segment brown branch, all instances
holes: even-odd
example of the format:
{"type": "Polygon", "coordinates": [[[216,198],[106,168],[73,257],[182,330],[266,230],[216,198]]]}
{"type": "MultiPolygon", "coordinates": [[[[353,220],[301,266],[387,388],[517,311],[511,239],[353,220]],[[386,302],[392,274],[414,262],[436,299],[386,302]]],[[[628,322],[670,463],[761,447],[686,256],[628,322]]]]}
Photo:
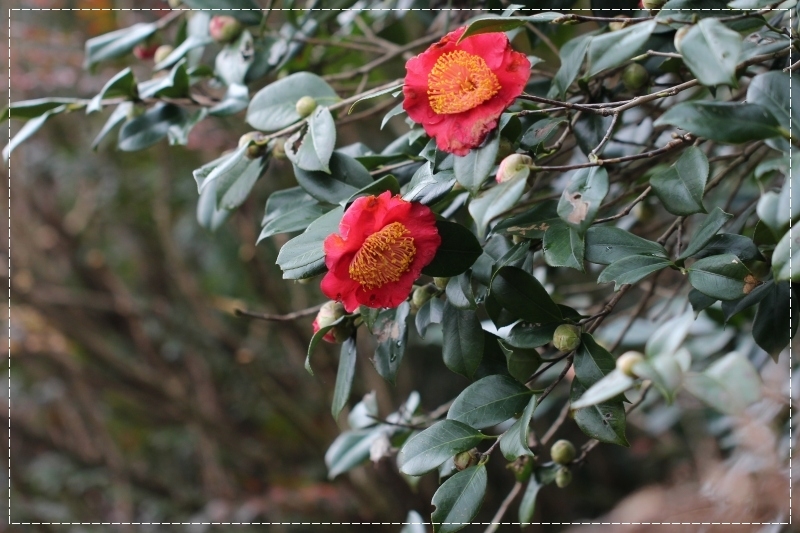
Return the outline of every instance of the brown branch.
{"type": "Polygon", "coordinates": [[[290,321],[312,315],[318,312],[324,304],[320,304],[315,306],[305,309],[285,314],[272,314],[260,313],[236,308],[234,311],[234,315],[238,317],[245,317],[268,321],[290,321]]]}

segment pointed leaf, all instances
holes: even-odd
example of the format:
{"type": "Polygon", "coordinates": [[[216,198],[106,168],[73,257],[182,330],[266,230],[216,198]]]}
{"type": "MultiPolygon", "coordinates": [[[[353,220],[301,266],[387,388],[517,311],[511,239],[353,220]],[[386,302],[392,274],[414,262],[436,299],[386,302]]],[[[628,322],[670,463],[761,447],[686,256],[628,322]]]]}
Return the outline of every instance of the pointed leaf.
{"type": "Polygon", "coordinates": [[[501,375],[491,375],[477,381],[462,391],[450,407],[447,418],[459,421],[479,429],[490,427],[505,421],[523,410],[527,404],[532,391],[509,376],[501,375]]]}
{"type": "Polygon", "coordinates": [[[453,420],[446,419],[437,422],[428,428],[410,438],[403,446],[398,455],[398,465],[401,472],[410,475],[419,476],[433,470],[450,458],[461,452],[469,450],[476,446],[487,437],[479,431],[466,424],[453,420]]]}
{"type": "Polygon", "coordinates": [[[434,533],[449,533],[457,531],[469,524],[478,512],[486,492],[487,478],[485,465],[477,465],[457,473],[444,482],[433,496],[432,503],[436,508],[431,517],[434,533]]]}

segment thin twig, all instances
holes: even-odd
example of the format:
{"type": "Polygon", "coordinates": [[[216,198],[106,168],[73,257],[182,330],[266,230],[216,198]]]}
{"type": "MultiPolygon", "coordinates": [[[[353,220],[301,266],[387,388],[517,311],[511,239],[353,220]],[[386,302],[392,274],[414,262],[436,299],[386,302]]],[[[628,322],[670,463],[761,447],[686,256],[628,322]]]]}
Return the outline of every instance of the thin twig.
{"type": "Polygon", "coordinates": [[[315,314],[320,310],[323,304],[320,304],[315,306],[305,309],[281,315],[279,314],[270,314],[260,313],[239,309],[234,309],[234,316],[253,318],[268,321],[289,321],[315,314]]]}

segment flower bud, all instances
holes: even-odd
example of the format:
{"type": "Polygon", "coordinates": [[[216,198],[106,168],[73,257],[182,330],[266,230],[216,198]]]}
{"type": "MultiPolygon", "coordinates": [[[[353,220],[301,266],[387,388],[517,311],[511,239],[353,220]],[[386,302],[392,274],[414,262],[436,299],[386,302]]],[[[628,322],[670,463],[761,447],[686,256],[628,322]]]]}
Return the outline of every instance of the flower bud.
{"type": "Polygon", "coordinates": [[[557,441],[551,446],[550,455],[554,462],[563,465],[569,464],[576,456],[576,451],[573,445],[570,441],[563,439],[557,441]]]}
{"type": "Polygon", "coordinates": [[[628,21],[630,17],[623,15],[618,15],[613,18],[620,20],[618,21],[610,22],[609,27],[610,31],[618,31],[622,29],[626,26],[628,21]]]}
{"type": "Polygon", "coordinates": [[[462,452],[458,454],[454,457],[454,463],[457,470],[461,471],[465,469],[478,463],[479,458],[479,454],[476,448],[470,449],[472,450],[462,452]]]}
{"type": "Polygon", "coordinates": [[[638,63],[633,63],[627,66],[622,74],[622,82],[626,89],[633,91],[640,89],[649,81],[649,74],[644,66],[638,63]]]}
{"type": "Polygon", "coordinates": [[[219,15],[211,18],[209,25],[209,34],[213,40],[219,43],[228,43],[234,41],[241,33],[244,27],[235,17],[219,15]]]}
{"type": "Polygon", "coordinates": [[[685,36],[691,28],[693,26],[687,24],[678,29],[674,37],[674,45],[676,49],[680,52],[681,48],[681,44],[685,36]]]}
{"type": "Polygon", "coordinates": [[[257,131],[253,131],[245,134],[240,137],[238,144],[239,148],[249,145],[246,151],[246,157],[249,159],[255,159],[265,155],[267,142],[263,133],[257,131]]]}
{"type": "Polygon", "coordinates": [[[148,60],[153,58],[160,45],[156,42],[150,42],[146,41],[135,46],[132,52],[135,57],[140,60],[148,60]]]}
{"type": "Polygon", "coordinates": [[[579,327],[568,324],[562,324],[555,329],[552,343],[556,349],[562,352],[569,352],[576,349],[581,344],[580,336],[581,332],[579,327]]]}
{"type": "Polygon", "coordinates": [[[503,183],[514,179],[525,178],[529,175],[533,160],[529,156],[522,154],[514,153],[504,158],[500,163],[496,179],[497,183],[503,183]]]}
{"type": "Polygon", "coordinates": [[[174,9],[180,6],[182,2],[182,0],[167,0],[169,6],[174,9]]]}
{"type": "Polygon", "coordinates": [[[313,97],[309,96],[302,96],[296,103],[295,109],[298,115],[302,118],[307,117],[313,113],[317,106],[317,101],[313,97]]]}
{"type": "Polygon", "coordinates": [[[421,287],[416,287],[413,293],[411,302],[412,308],[418,309],[422,307],[427,301],[431,299],[432,293],[430,287],[426,286],[419,286],[421,287]]]}
{"type": "MultiPolygon", "coordinates": [[[[315,334],[322,328],[330,326],[346,314],[344,306],[340,302],[330,301],[324,304],[319,311],[312,325],[315,334]]],[[[323,336],[323,340],[330,343],[342,343],[352,334],[354,327],[351,320],[348,320],[335,326],[331,329],[323,336]]]]}
{"type": "Polygon", "coordinates": [[[622,354],[616,361],[616,368],[624,374],[630,377],[637,377],[633,370],[636,365],[645,359],[642,353],[635,351],[629,351],[622,354]]]}
{"type": "Polygon", "coordinates": [[[450,278],[446,277],[434,277],[433,281],[438,290],[445,290],[450,278]]]}
{"type": "Polygon", "coordinates": [[[661,8],[665,4],[667,0],[642,0],[642,5],[645,9],[652,10],[657,10],[661,8]]]}
{"type": "Polygon", "coordinates": [[[556,485],[560,488],[565,488],[571,483],[572,479],[572,475],[570,470],[566,467],[561,467],[557,472],[555,477],[555,481],[556,485]]]}
{"type": "Polygon", "coordinates": [[[158,64],[165,60],[174,50],[173,46],[164,44],[160,46],[155,50],[154,57],[154,62],[158,64]]]}

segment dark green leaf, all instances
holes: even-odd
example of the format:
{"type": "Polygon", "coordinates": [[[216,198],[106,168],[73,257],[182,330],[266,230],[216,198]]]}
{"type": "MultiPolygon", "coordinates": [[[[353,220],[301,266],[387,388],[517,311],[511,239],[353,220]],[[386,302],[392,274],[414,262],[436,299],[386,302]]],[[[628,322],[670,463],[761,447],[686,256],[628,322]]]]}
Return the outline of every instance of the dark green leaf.
{"type": "Polygon", "coordinates": [[[561,117],[543,119],[536,122],[525,132],[520,141],[520,145],[524,148],[535,153],[540,153],[548,142],[554,138],[555,134],[560,128],[560,127],[568,122],[565,118],[561,117]]]}
{"type": "Polygon", "coordinates": [[[397,178],[392,175],[387,175],[369,184],[358,191],[345,202],[345,205],[349,206],[356,198],[363,196],[377,196],[386,191],[390,191],[394,195],[399,194],[400,188],[397,178]]]}
{"type": "Polygon", "coordinates": [[[563,98],[570,86],[578,75],[591,40],[591,35],[584,34],[566,42],[560,51],[560,67],[553,80],[547,96],[551,98],[563,98]]]}
{"type": "Polygon", "coordinates": [[[792,71],[791,81],[789,74],[778,70],[773,70],[755,76],[750,83],[747,90],[747,102],[758,104],[766,108],[782,128],[791,131],[793,139],[800,138],[800,106],[790,98],[790,88],[793,81],[796,86],[800,81],[796,73],[792,71]]]}
{"type": "Polygon", "coordinates": [[[724,254],[722,255],[712,256],[698,260],[688,269],[689,282],[695,288],[707,295],[720,300],[736,300],[751,290],[752,286],[746,283],[745,279],[750,273],[738,257],[732,254],[724,254]]]}
{"type": "Polygon", "coordinates": [[[703,220],[702,224],[698,227],[693,235],[689,244],[678,258],[679,261],[685,259],[694,255],[703,249],[714,237],[733,215],[726,213],[717,207],[703,220]]]}
{"type": "Polygon", "coordinates": [[[405,300],[395,309],[390,309],[380,312],[372,330],[377,340],[377,345],[373,363],[379,375],[391,383],[395,383],[396,375],[405,352],[406,345],[408,337],[407,320],[410,310],[410,304],[405,300]]]}
{"type": "Polygon", "coordinates": [[[91,146],[92,150],[96,150],[102,140],[118,125],[123,121],[126,120],[129,112],[133,107],[134,103],[126,101],[119,104],[111,114],[102,128],[93,141],[91,146]]]}
{"type": "Polygon", "coordinates": [[[490,173],[495,164],[495,160],[499,146],[499,135],[493,134],[480,148],[472,149],[466,156],[455,156],[453,169],[457,181],[474,195],[479,189],[490,173]]]}
{"type": "Polygon", "coordinates": [[[614,369],[587,389],[579,399],[571,403],[571,409],[579,409],[599,404],[617,397],[634,386],[636,380],[618,370],[614,369]]]}
{"type": "Polygon", "coordinates": [[[721,233],[715,235],[694,257],[699,258],[726,253],[731,253],[737,256],[743,261],[752,261],[757,259],[764,260],[754,242],[750,238],[740,235],[725,233],[721,233]]]}
{"type": "Polygon", "coordinates": [[[797,332],[800,313],[792,312],[791,305],[792,299],[797,300],[798,293],[791,293],[792,289],[788,281],[784,281],[773,284],[759,305],[753,324],[753,336],[757,344],[776,360],[779,354],[788,344],[790,340],[797,332]]]}
{"type": "Polygon", "coordinates": [[[75,105],[79,107],[85,103],[85,100],[73,98],[42,98],[39,99],[15,102],[5,109],[0,122],[10,119],[17,119],[26,120],[32,118],[38,117],[46,112],[62,106],[66,106],[75,105]]]}
{"type": "Polygon", "coordinates": [[[282,269],[284,279],[300,279],[314,276],[325,271],[323,242],[326,237],[338,231],[338,226],[343,214],[343,208],[339,207],[329,212],[310,224],[304,233],[292,239],[282,246],[277,258],[277,263],[282,269]]]}
{"type": "Polygon", "coordinates": [[[644,239],[620,228],[609,226],[592,226],[587,230],[585,238],[586,242],[586,260],[593,263],[608,265],[631,255],[646,255],[665,258],[669,256],[663,246],[655,242],[644,239]]]}
{"type": "Polygon", "coordinates": [[[102,107],[102,100],[108,98],[120,97],[131,98],[137,96],[137,90],[135,78],[130,68],[126,68],[114,76],[108,81],[97,95],[91,100],[86,109],[87,114],[95,111],[99,111],[102,107]]]}
{"type": "Polygon", "coordinates": [[[304,365],[305,369],[309,374],[314,375],[311,365],[311,357],[313,352],[319,343],[322,342],[324,336],[337,325],[340,324],[349,319],[349,317],[341,317],[331,324],[327,326],[323,326],[313,334],[309,342],[309,345],[307,351],[307,356],[304,365]]]}
{"type": "Polygon", "coordinates": [[[701,84],[709,86],[723,85],[737,86],[736,68],[742,45],[742,38],[740,34],[730,29],[715,18],[710,17],[702,19],[698,24],[692,26],[680,41],[678,51],[682,54],[684,62],[701,84]]]}
{"type": "Polygon", "coordinates": [[[532,416],[537,405],[538,397],[535,393],[531,397],[521,416],[502,436],[500,442],[500,448],[505,458],[509,461],[515,461],[518,457],[527,456],[534,457],[528,446],[528,438],[529,428],[532,416]]]}
{"type": "Polygon", "coordinates": [[[788,280],[795,281],[800,281],[800,255],[797,251],[800,244],[800,221],[786,232],[777,245],[773,253],[772,260],[772,267],[776,281],[788,280]],[[793,248],[796,253],[791,253],[793,248]]]}
{"type": "Polygon", "coordinates": [[[491,284],[491,293],[503,307],[518,317],[530,323],[545,323],[562,321],[561,311],[538,280],[520,268],[507,266],[498,270],[491,284]]]}
{"type": "Polygon", "coordinates": [[[693,311],[697,313],[709,307],[718,301],[717,299],[706,295],[696,289],[692,289],[689,293],[689,301],[692,306],[693,311]]]}
{"type": "Polygon", "coordinates": [[[582,272],[584,271],[584,267],[583,263],[585,246],[584,239],[580,231],[573,227],[565,224],[559,220],[557,224],[550,226],[544,234],[542,250],[543,249],[545,260],[548,265],[556,267],[567,267],[576,269],[582,272]]]}
{"type": "MultiPolygon", "coordinates": [[[[521,348],[512,346],[504,340],[499,340],[499,345],[506,358],[506,368],[509,374],[517,380],[523,383],[527,381],[530,377],[539,367],[542,361],[538,351],[534,348],[521,348]]],[[[551,341],[552,337],[546,341],[551,341]]]]}
{"type": "Polygon", "coordinates": [[[333,104],[339,99],[335,91],[320,77],[307,72],[299,72],[276,81],[260,90],[252,99],[248,108],[246,122],[255,128],[264,131],[275,131],[286,127],[301,119],[296,110],[296,103],[302,96],[309,96],[315,99],[320,106],[327,106],[333,104]]]}
{"type": "MultiPolygon", "coordinates": [[[[574,133],[578,146],[583,153],[588,156],[600,143],[613,121],[613,117],[609,116],[602,116],[598,114],[590,113],[578,118],[572,129],[574,133]]],[[[604,151],[602,150],[596,155],[601,155],[604,151]]]]}
{"type": "Polygon", "coordinates": [[[483,356],[484,340],[484,333],[479,320],[475,311],[458,309],[447,300],[444,305],[442,317],[443,338],[442,347],[444,364],[452,371],[471,379],[483,356]]]}
{"type": "Polygon", "coordinates": [[[745,310],[757,304],[764,299],[774,284],[774,279],[763,283],[752,290],[747,294],[736,300],[723,301],[721,306],[726,323],[734,316],[740,312],[745,310]]]}
{"type": "Polygon", "coordinates": [[[3,159],[8,161],[11,152],[20,144],[37,132],[49,118],[63,112],[68,108],[65,104],[51,109],[34,118],[27,121],[18,131],[5,147],[2,152],[3,159]]]}
{"type": "Polygon", "coordinates": [[[639,53],[640,48],[645,44],[657,24],[654,20],[631,25],[621,30],[602,34],[592,38],[588,49],[588,69],[587,76],[593,76],[603,70],[619,66],[639,53]]]}
{"type": "Polygon", "coordinates": [[[334,418],[337,418],[346,404],[350,394],[352,383],[354,377],[357,358],[357,350],[355,338],[351,337],[342,344],[332,403],[331,408],[331,412],[334,418]]]}
{"type": "Polygon", "coordinates": [[[653,273],[669,266],[674,265],[671,260],[659,257],[640,255],[632,255],[614,262],[601,272],[598,278],[598,283],[604,283],[615,282],[615,291],[619,289],[622,285],[635,283],[653,273]]]}
{"type": "Polygon", "coordinates": [[[443,220],[437,220],[436,224],[438,232],[441,238],[441,244],[437,250],[434,259],[422,270],[423,274],[434,277],[450,277],[459,275],[471,267],[483,252],[482,248],[472,232],[459,224],[443,220]]]}
{"type": "Polygon", "coordinates": [[[445,292],[449,303],[453,306],[459,309],[470,310],[475,310],[477,307],[473,293],[471,283],[471,276],[467,273],[463,273],[458,276],[450,278],[447,284],[445,292]]]}
{"type": "Polygon", "coordinates": [[[537,479],[535,475],[532,475],[529,479],[528,483],[521,499],[518,514],[519,521],[522,526],[531,524],[535,510],[536,497],[542,485],[537,479]]]}
{"type": "Polygon", "coordinates": [[[427,162],[416,171],[407,187],[407,191],[403,196],[404,199],[411,202],[416,201],[427,205],[431,205],[442,199],[445,195],[451,191],[456,181],[452,171],[444,171],[433,174],[431,168],[431,164],[427,162]]]}
{"type": "Polygon", "coordinates": [[[452,403],[447,418],[459,421],[479,429],[490,427],[505,421],[523,410],[527,404],[532,391],[509,376],[501,375],[490,375],[479,380],[464,389],[452,403]]]}
{"type": "Polygon", "coordinates": [[[332,170],[329,166],[336,139],[336,127],[332,116],[327,107],[319,106],[308,119],[308,125],[305,131],[301,130],[288,139],[285,144],[286,157],[298,168],[310,172],[320,171],[330,174],[332,170]]]}
{"type": "MultiPolygon", "coordinates": [[[[625,410],[622,400],[609,401],[573,411],[574,420],[580,429],[588,436],[605,443],[616,444],[623,446],[630,446],[625,436],[625,410]]],[[[570,402],[577,401],[584,394],[586,390],[579,380],[573,380],[570,395],[570,402]]]]}
{"type": "Polygon", "coordinates": [[[559,201],[557,210],[560,217],[573,227],[583,232],[590,226],[595,217],[600,206],[608,191],[609,184],[607,171],[600,166],[577,170],[572,176],[559,201]]]}
{"type": "Polygon", "coordinates": [[[598,344],[590,334],[586,333],[581,333],[581,343],[575,352],[574,361],[574,369],[576,378],[585,387],[590,387],[616,368],[616,363],[614,357],[604,348],[598,344]]]}
{"type": "Polygon", "coordinates": [[[150,147],[165,137],[172,126],[180,124],[186,118],[186,111],[173,104],[158,103],[143,114],[124,123],[119,133],[118,148],[123,151],[137,151],[150,147]]]}
{"type": "Polygon", "coordinates": [[[509,333],[505,340],[506,343],[513,347],[533,349],[543,346],[552,341],[553,334],[559,323],[552,323],[539,326],[534,326],[530,324],[521,323],[514,326],[509,333]]]}
{"type": "Polygon", "coordinates": [[[295,166],[294,170],[298,184],[312,196],[319,201],[336,204],[349,199],[363,188],[372,184],[373,180],[368,171],[354,159],[334,151],[329,161],[330,173],[322,171],[308,171],[295,166]]]}
{"type": "Polygon", "coordinates": [[[189,77],[186,68],[186,61],[181,61],[175,65],[167,75],[139,83],[138,88],[139,97],[143,99],[148,98],[156,97],[179,98],[187,96],[189,91],[189,77]]]}
{"type": "Polygon", "coordinates": [[[477,430],[463,423],[453,420],[447,419],[438,422],[410,438],[403,446],[398,455],[397,461],[400,471],[405,474],[417,476],[422,475],[436,468],[450,458],[463,451],[468,450],[476,446],[487,437],[477,430]]]}
{"type": "Polygon", "coordinates": [[[684,216],[706,211],[702,201],[709,170],[708,160],[703,152],[699,148],[692,146],[685,150],[677,161],[667,169],[654,175],[650,179],[650,184],[666,209],[672,214],[684,216]]]}
{"type": "Polygon", "coordinates": [[[742,143],[755,140],[767,139],[784,135],[780,125],[765,107],[755,104],[744,104],[729,102],[715,102],[699,101],[697,102],[685,102],[675,105],[655,121],[654,126],[672,125],[685,130],[697,136],[725,143],[742,143]]]}
{"type": "Polygon", "coordinates": [[[481,505],[486,490],[487,482],[486,470],[484,465],[470,467],[452,476],[442,484],[433,496],[432,503],[436,508],[431,517],[434,533],[451,533],[461,529],[470,523],[477,513],[481,505]]]}
{"type": "Polygon", "coordinates": [[[168,68],[176,63],[185,56],[186,56],[188,52],[194,49],[205,46],[214,42],[212,38],[206,33],[206,35],[190,35],[176,47],[174,49],[165,59],[158,63],[152,68],[155,70],[160,70],[168,68]]]}
{"type": "Polygon", "coordinates": [[[429,300],[419,309],[415,318],[415,324],[420,337],[424,338],[428,327],[431,324],[437,324],[441,323],[442,319],[444,304],[442,300],[438,298],[433,298],[429,300]]]}
{"type": "Polygon", "coordinates": [[[542,12],[531,16],[523,17],[517,17],[495,16],[488,15],[477,18],[467,24],[467,28],[461,37],[459,41],[463,40],[470,36],[483,33],[504,32],[512,30],[522,26],[529,22],[538,23],[551,22],[563,16],[563,13],[553,12],[542,12]]]}

